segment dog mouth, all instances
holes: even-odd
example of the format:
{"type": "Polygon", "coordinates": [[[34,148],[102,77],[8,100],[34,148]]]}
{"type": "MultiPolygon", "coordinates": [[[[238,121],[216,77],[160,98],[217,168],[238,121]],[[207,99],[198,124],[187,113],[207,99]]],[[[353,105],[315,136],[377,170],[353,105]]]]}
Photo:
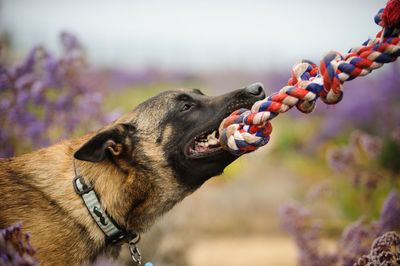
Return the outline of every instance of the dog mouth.
{"type": "Polygon", "coordinates": [[[201,130],[199,130],[200,134],[193,134],[184,147],[184,154],[188,159],[209,158],[215,158],[225,152],[229,153],[220,145],[219,138],[219,127],[224,118],[228,117],[233,111],[243,108],[249,109],[257,101],[265,98],[265,93],[262,84],[258,83],[255,83],[241,90],[235,91],[233,93],[226,95],[227,99],[227,105],[221,110],[216,112],[216,115],[212,114],[209,116],[216,117],[216,119],[208,122],[206,126],[201,130]],[[237,97],[232,100],[228,100],[233,98],[230,97],[237,97]]]}
{"type": "Polygon", "coordinates": [[[190,141],[185,150],[187,157],[194,159],[199,158],[209,157],[216,154],[224,151],[219,142],[219,134],[218,129],[213,129],[207,131],[196,137],[191,141],[190,141]]]}

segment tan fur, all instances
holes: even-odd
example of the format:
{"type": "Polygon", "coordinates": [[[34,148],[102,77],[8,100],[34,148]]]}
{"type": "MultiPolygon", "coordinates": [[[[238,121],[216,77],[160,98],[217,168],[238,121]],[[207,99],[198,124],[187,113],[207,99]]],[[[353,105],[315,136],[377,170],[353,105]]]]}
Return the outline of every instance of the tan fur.
{"type": "MultiPolygon", "coordinates": [[[[0,170],[1,176],[7,175],[10,171],[20,176],[22,184],[13,184],[1,178],[0,183],[2,203],[0,207],[0,228],[22,221],[22,230],[32,235],[31,242],[38,251],[37,256],[43,265],[65,265],[69,262],[81,263],[96,253],[104,240],[104,234],[97,225],[89,214],[81,198],[73,189],[72,180],[74,176],[73,163],[73,152],[85,143],[93,134],[89,134],[78,139],[65,141],[45,149],[11,159],[0,159],[0,170]],[[77,231],[76,224],[88,231],[87,238],[83,241],[76,241],[85,233],[77,231]],[[30,202],[29,206],[18,205],[25,200],[30,202]],[[55,235],[46,235],[51,232],[60,232],[55,235]]],[[[102,205],[118,223],[135,232],[143,232],[154,222],[155,218],[171,208],[177,202],[185,196],[187,192],[172,178],[172,174],[162,167],[161,151],[156,147],[147,150],[146,154],[155,160],[164,170],[153,180],[140,173],[136,173],[134,169],[127,174],[123,173],[108,162],[95,163],[76,161],[77,171],[95,184],[97,193],[101,199],[102,205]],[[141,199],[146,194],[145,202],[134,213],[128,214],[129,209],[126,203],[141,199]],[[131,217],[125,221],[124,217],[131,217]]],[[[16,176],[9,176],[11,180],[16,176]]]]}
{"type": "MultiPolygon", "coordinates": [[[[73,161],[73,153],[95,134],[91,133],[73,140],[67,140],[48,148],[39,150],[32,153],[9,159],[0,159],[0,190],[2,203],[0,207],[0,228],[22,221],[22,230],[31,234],[32,245],[38,250],[37,256],[42,265],[57,265],[80,264],[107,250],[101,250],[104,240],[104,235],[88,212],[81,198],[75,191],[72,184],[72,180],[74,176],[73,161]],[[20,204],[26,200],[27,205],[20,204]]],[[[154,145],[154,136],[145,135],[141,141],[150,143],[144,153],[153,160],[153,169],[159,169],[159,173],[150,175],[134,169],[128,169],[125,173],[107,161],[96,163],[86,162],[75,160],[76,167],[79,174],[85,176],[86,180],[95,184],[96,192],[101,199],[101,203],[115,221],[133,232],[143,232],[154,223],[155,219],[171,208],[179,201],[188,194],[187,190],[174,179],[170,169],[166,169],[165,160],[162,155],[161,145],[154,145]],[[127,202],[143,201],[140,206],[131,213],[127,202]]],[[[164,134],[168,138],[170,133],[167,129],[164,134]]],[[[113,150],[116,155],[121,151],[113,150]]],[[[111,125],[101,130],[107,130],[111,125]]]]}

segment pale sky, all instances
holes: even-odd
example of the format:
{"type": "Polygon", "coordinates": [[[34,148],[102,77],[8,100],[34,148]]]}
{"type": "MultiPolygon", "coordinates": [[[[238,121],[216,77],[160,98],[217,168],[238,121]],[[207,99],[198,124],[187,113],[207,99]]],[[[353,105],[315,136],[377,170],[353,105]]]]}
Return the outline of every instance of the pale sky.
{"type": "Polygon", "coordinates": [[[378,10],[386,5],[386,0],[304,0],[300,1],[286,0],[273,1],[269,0],[196,0],[67,0],[0,0],[0,31],[9,33],[19,54],[25,54],[34,45],[40,43],[53,50],[57,49],[57,37],[60,31],[65,30],[75,33],[87,49],[91,62],[96,65],[127,66],[135,68],[154,66],[170,69],[187,69],[191,70],[237,68],[260,69],[285,68],[304,58],[319,61],[324,52],[334,50],[344,53],[350,48],[360,44],[370,37],[374,37],[379,30],[373,19],[378,10]]]}

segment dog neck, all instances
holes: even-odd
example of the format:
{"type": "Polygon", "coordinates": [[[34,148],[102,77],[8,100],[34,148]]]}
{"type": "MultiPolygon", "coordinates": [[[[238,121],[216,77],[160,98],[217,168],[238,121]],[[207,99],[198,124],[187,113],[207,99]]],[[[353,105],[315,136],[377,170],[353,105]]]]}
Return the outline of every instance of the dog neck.
{"type": "Polygon", "coordinates": [[[136,265],[141,265],[141,254],[136,244],[140,241],[141,237],[140,233],[133,233],[127,230],[122,226],[117,224],[111,216],[110,217],[102,205],[99,198],[96,193],[93,184],[85,184],[84,177],[79,175],[76,168],[75,158],[73,161],[75,178],[73,180],[73,185],[77,194],[81,196],[84,203],[93,219],[104,234],[106,241],[106,246],[119,244],[120,243],[128,243],[129,250],[133,261],[136,265]]]}
{"type": "MultiPolygon", "coordinates": [[[[105,159],[99,162],[89,162],[80,160],[76,160],[76,165],[79,175],[84,176],[86,183],[94,185],[96,193],[100,198],[102,206],[106,209],[108,213],[119,225],[124,226],[127,230],[142,233],[148,230],[155,220],[170,209],[191,192],[188,188],[179,183],[166,159],[162,155],[164,152],[159,144],[155,144],[144,148],[138,146],[133,155],[131,160],[106,157],[105,159]],[[148,162],[151,157],[151,163],[148,162]]],[[[73,151],[77,150],[87,138],[92,137],[88,135],[84,138],[79,138],[74,141],[73,151]]],[[[147,140],[150,144],[153,140],[147,140]]]]}
{"type": "Polygon", "coordinates": [[[112,163],[105,159],[103,162],[94,163],[81,161],[76,161],[74,164],[76,171],[75,175],[83,178],[85,184],[89,184],[94,187],[94,190],[98,198],[101,199],[101,203],[102,209],[107,210],[107,214],[115,221],[119,228],[123,228],[128,231],[143,232],[143,228],[140,226],[136,227],[129,224],[130,216],[136,216],[132,212],[132,205],[139,205],[134,203],[137,202],[144,201],[141,186],[140,184],[129,184],[130,182],[129,174],[122,171],[112,163]]]}
{"type": "Polygon", "coordinates": [[[74,161],[74,169],[75,177],[73,180],[73,185],[75,190],[77,194],[81,196],[84,203],[92,217],[104,234],[106,238],[107,245],[111,244],[115,244],[123,242],[128,242],[136,238],[140,239],[140,234],[131,232],[126,230],[124,226],[118,225],[102,206],[99,198],[95,191],[93,184],[88,184],[84,181],[84,177],[79,175],[77,172],[75,160],[74,161]]]}

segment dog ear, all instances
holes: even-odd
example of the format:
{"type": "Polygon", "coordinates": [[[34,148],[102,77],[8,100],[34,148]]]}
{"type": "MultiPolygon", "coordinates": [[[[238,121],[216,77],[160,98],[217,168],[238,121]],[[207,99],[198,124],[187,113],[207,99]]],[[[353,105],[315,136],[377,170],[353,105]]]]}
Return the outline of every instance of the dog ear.
{"type": "Polygon", "coordinates": [[[74,153],[74,157],[79,160],[94,162],[100,162],[104,160],[108,152],[115,156],[119,155],[123,150],[123,144],[122,142],[126,133],[126,126],[118,126],[108,130],[99,133],[92,138],[88,141],[80,148],[74,153]]]}

